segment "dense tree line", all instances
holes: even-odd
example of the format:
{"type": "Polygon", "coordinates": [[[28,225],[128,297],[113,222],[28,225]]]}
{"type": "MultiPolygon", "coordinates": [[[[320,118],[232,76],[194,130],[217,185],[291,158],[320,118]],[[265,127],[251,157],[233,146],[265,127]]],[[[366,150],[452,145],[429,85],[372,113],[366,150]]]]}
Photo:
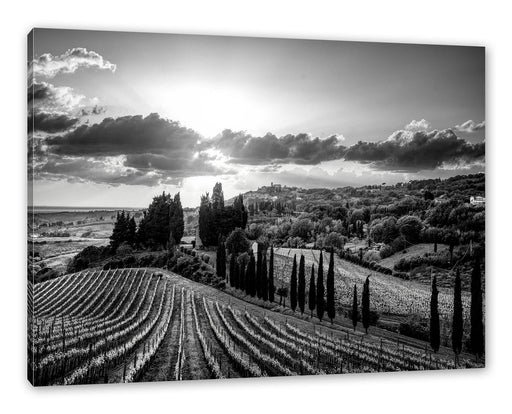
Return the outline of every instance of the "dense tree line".
{"type": "Polygon", "coordinates": [[[248,215],[243,202],[243,197],[241,194],[235,198],[232,206],[225,206],[224,197],[221,183],[215,183],[211,197],[207,193],[201,197],[199,212],[199,235],[204,246],[217,246],[219,235],[228,236],[235,228],[245,229],[248,219],[248,215]]]}
{"type": "Polygon", "coordinates": [[[172,197],[164,192],[162,194],[154,197],[148,209],[144,210],[142,218],[137,226],[134,215],[131,218],[129,213],[124,211],[117,213],[113,231],[110,237],[110,246],[114,254],[120,245],[124,243],[133,247],[145,247],[153,249],[165,248],[171,245],[179,244],[184,234],[184,226],[183,211],[179,193],[172,197]]]}
{"type": "Polygon", "coordinates": [[[117,212],[113,230],[112,234],[110,237],[110,246],[114,254],[122,243],[126,243],[131,246],[135,246],[137,239],[137,228],[135,220],[133,216],[131,218],[129,212],[121,211],[123,212],[117,212]]]}
{"type": "MultiPolygon", "coordinates": [[[[244,253],[240,254],[236,251],[230,254],[229,273],[229,285],[244,292],[247,296],[256,297],[264,301],[268,301],[273,302],[275,297],[274,272],[274,257],[273,248],[271,247],[269,258],[267,262],[267,253],[260,246],[255,259],[251,249],[248,254],[244,253]]],[[[217,268],[224,268],[220,261],[225,261],[226,255],[226,248],[225,244],[221,242],[217,249],[217,268]]]]}

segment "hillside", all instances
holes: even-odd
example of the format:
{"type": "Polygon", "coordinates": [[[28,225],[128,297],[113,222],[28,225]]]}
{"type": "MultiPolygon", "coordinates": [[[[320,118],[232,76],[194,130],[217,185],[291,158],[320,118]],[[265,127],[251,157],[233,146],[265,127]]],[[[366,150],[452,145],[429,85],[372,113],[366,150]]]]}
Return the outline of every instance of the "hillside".
{"type": "MultiPolygon", "coordinates": [[[[459,197],[467,202],[471,196],[485,196],[485,173],[470,175],[461,175],[445,179],[412,180],[408,182],[391,185],[371,185],[359,187],[319,188],[300,188],[271,183],[271,185],[260,187],[256,190],[243,193],[244,200],[249,204],[256,201],[279,201],[292,205],[299,211],[304,211],[307,204],[324,202],[330,204],[344,202],[354,203],[360,200],[370,200],[380,199],[387,202],[413,196],[424,198],[424,192],[428,190],[436,197],[448,196],[453,197],[459,197]]],[[[226,200],[226,204],[232,203],[234,198],[226,200]]]]}
{"type": "MultiPolygon", "coordinates": [[[[33,334],[29,347],[29,378],[35,385],[172,380],[268,376],[454,368],[450,350],[442,348],[438,355],[430,354],[422,341],[402,341],[392,334],[377,329],[378,335],[353,332],[338,325],[316,324],[288,315],[272,312],[207,286],[191,281],[171,272],[147,268],[101,271],[90,270],[68,275],[29,287],[30,330],[33,334]]],[[[465,355],[461,363],[466,367],[474,366],[465,355]]]]}

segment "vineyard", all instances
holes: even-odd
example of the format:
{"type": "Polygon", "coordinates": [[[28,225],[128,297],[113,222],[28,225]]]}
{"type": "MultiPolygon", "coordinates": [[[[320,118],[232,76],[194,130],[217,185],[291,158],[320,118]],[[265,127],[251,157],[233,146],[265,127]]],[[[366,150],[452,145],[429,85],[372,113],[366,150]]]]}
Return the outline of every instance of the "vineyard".
{"type": "MultiPolygon", "coordinates": [[[[154,269],[127,268],[111,270],[88,270],[67,275],[29,287],[29,342],[28,346],[29,378],[36,385],[55,385],[248,377],[327,374],[455,368],[452,359],[382,337],[323,327],[284,315],[265,311],[214,289],[183,278],[173,273],[154,269]]],[[[469,360],[461,359],[462,367],[474,367],[469,360]]]]}
{"type": "MultiPolygon", "coordinates": [[[[371,307],[380,313],[404,316],[412,314],[418,314],[426,318],[430,317],[430,300],[431,294],[430,287],[413,281],[408,281],[366,269],[350,262],[335,257],[334,267],[336,300],[339,305],[349,307],[352,302],[352,292],[354,284],[358,285],[358,288],[362,286],[367,276],[371,274],[371,307]]],[[[288,283],[292,269],[294,255],[304,255],[308,268],[314,263],[316,268],[321,254],[319,250],[278,248],[275,251],[275,259],[276,279],[288,283]]],[[[453,289],[439,288],[439,312],[442,318],[451,318],[453,311],[453,289]]],[[[465,319],[469,318],[470,293],[462,291],[462,299],[465,319]]],[[[324,252],[323,260],[325,273],[329,262],[329,255],[324,252]]]]}

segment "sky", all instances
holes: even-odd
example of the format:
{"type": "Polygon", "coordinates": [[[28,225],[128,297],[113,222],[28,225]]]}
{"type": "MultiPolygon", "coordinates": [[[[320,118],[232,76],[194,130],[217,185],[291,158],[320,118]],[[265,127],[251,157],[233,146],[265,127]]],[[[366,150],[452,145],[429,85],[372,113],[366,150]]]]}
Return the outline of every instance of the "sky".
{"type": "Polygon", "coordinates": [[[28,40],[27,84],[28,88],[29,203],[35,205],[129,207],[145,207],[158,192],[179,192],[184,206],[198,206],[201,194],[211,191],[215,182],[222,181],[226,198],[272,183],[303,187],[338,187],[401,182],[413,179],[445,177],[485,171],[485,48],[477,47],[443,46],[285,39],[34,29],[28,40]]]}

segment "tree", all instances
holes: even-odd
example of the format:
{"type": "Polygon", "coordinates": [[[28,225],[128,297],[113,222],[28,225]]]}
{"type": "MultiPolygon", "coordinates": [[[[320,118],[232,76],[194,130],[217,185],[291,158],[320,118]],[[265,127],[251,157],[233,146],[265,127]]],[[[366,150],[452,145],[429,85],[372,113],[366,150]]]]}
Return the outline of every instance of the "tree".
{"type": "Polygon", "coordinates": [[[234,213],[233,219],[238,227],[245,229],[248,219],[248,213],[244,205],[243,199],[243,195],[239,194],[235,199],[233,203],[233,207],[234,213]]]}
{"type": "Polygon", "coordinates": [[[235,260],[234,271],[234,275],[233,280],[234,278],[234,287],[238,289],[240,288],[240,279],[239,281],[240,273],[240,266],[239,262],[235,260]]]}
{"type": "Polygon", "coordinates": [[[112,234],[110,237],[110,245],[113,252],[116,253],[117,249],[123,242],[127,242],[128,238],[128,229],[129,213],[126,217],[124,210],[121,213],[117,212],[116,216],[116,220],[112,234]]]}
{"type": "Polygon", "coordinates": [[[458,364],[458,357],[462,349],[463,329],[463,308],[461,296],[461,284],[460,271],[461,270],[457,269],[455,280],[454,288],[453,311],[452,334],[452,348],[454,352],[456,364],[458,364]]]}
{"type": "Polygon", "coordinates": [[[308,306],[311,312],[311,317],[313,317],[313,311],[315,310],[316,304],[316,293],[314,269],[314,265],[313,263],[311,270],[311,274],[309,287],[308,298],[308,306]]]}
{"type": "Polygon", "coordinates": [[[262,259],[261,280],[260,278],[261,288],[261,295],[263,300],[266,301],[268,300],[268,290],[267,269],[267,263],[266,252],[262,254],[263,259],[262,259]]]}
{"type": "Polygon", "coordinates": [[[215,229],[213,229],[211,224],[212,220],[212,214],[211,203],[208,192],[207,194],[201,196],[201,199],[199,211],[199,236],[203,245],[207,246],[211,246],[215,245],[218,238],[218,234],[215,234],[215,229]]]}
{"type": "Polygon", "coordinates": [[[325,237],[323,247],[327,249],[327,248],[331,249],[333,248],[342,249],[344,245],[346,240],[345,240],[344,236],[336,232],[331,232],[325,237]]]}
{"type": "Polygon", "coordinates": [[[361,303],[362,309],[362,323],[366,333],[368,333],[368,329],[370,324],[370,293],[369,286],[370,282],[369,280],[370,276],[367,277],[363,286],[362,299],[361,303]]]}
{"type": "Polygon", "coordinates": [[[230,261],[229,274],[229,278],[230,284],[232,287],[236,287],[235,270],[236,262],[236,258],[234,254],[231,254],[230,261]]]}
{"type": "Polygon", "coordinates": [[[325,304],[324,293],[325,295],[323,276],[323,253],[324,252],[320,251],[320,256],[318,268],[317,285],[317,292],[316,290],[317,296],[316,302],[317,316],[321,322],[323,318],[325,309],[325,304]]]}
{"type": "Polygon", "coordinates": [[[256,279],[255,277],[256,293],[257,296],[260,300],[262,297],[261,287],[262,269],[262,256],[261,249],[258,245],[257,257],[256,266],[256,279]]]}
{"type": "Polygon", "coordinates": [[[217,182],[214,187],[213,190],[211,200],[212,209],[215,210],[220,210],[224,209],[224,196],[221,182],[217,182]]]}
{"type": "Polygon", "coordinates": [[[170,213],[171,195],[164,192],[161,195],[154,197],[152,202],[149,206],[145,218],[145,229],[146,237],[145,244],[151,247],[165,247],[168,241],[170,232],[170,213]]]}
{"type": "Polygon", "coordinates": [[[255,294],[255,260],[253,252],[251,250],[250,254],[249,261],[247,268],[246,275],[246,293],[254,298],[255,294]]]}
{"type": "Polygon", "coordinates": [[[400,233],[408,242],[412,243],[416,243],[419,239],[421,231],[423,227],[422,221],[418,217],[407,215],[409,216],[404,216],[399,219],[396,224],[400,233]]]}
{"type": "Polygon", "coordinates": [[[313,225],[310,219],[304,218],[295,221],[292,225],[290,231],[290,236],[295,237],[299,237],[304,240],[307,240],[311,231],[313,230],[313,225]]]}
{"type": "Polygon", "coordinates": [[[297,266],[296,255],[294,255],[294,259],[293,264],[291,277],[290,282],[290,306],[294,312],[297,306],[297,266]]]}
{"type": "Polygon", "coordinates": [[[245,271],[246,269],[245,262],[241,262],[240,264],[239,279],[239,289],[245,292],[246,288],[246,284],[245,271]]]}
{"type": "Polygon", "coordinates": [[[238,254],[247,252],[250,247],[250,243],[245,234],[245,231],[240,228],[236,228],[236,229],[232,231],[229,235],[226,240],[226,247],[229,253],[238,255],[238,254]]]}
{"type": "Polygon", "coordinates": [[[131,246],[135,246],[137,242],[137,226],[135,220],[136,219],[132,216],[129,220],[127,226],[127,240],[126,240],[131,246]]]}
{"type": "Polygon", "coordinates": [[[435,275],[432,281],[432,286],[430,308],[430,344],[432,348],[435,353],[439,350],[440,344],[440,326],[438,306],[438,297],[437,280],[435,275]]]}
{"type": "Polygon", "coordinates": [[[216,263],[216,267],[217,275],[221,278],[225,279],[227,275],[226,274],[226,251],[224,245],[224,244],[221,240],[218,244],[217,250],[216,263]]]}
{"type": "Polygon", "coordinates": [[[298,303],[301,314],[303,314],[305,307],[305,260],[303,255],[301,255],[299,263],[298,282],[298,303]]]}
{"type": "Polygon", "coordinates": [[[484,351],[483,313],[482,308],[482,295],[481,282],[480,259],[479,255],[477,255],[474,262],[471,280],[471,300],[470,317],[471,321],[470,344],[471,351],[476,355],[477,359],[483,355],[484,351]]]}
{"type": "Polygon", "coordinates": [[[352,322],[354,330],[355,332],[358,321],[358,308],[357,291],[357,287],[355,283],[354,285],[353,294],[352,313],[352,322]]]}
{"type": "Polygon", "coordinates": [[[335,314],[335,297],[334,274],[334,252],[331,250],[330,260],[327,274],[326,283],[326,304],[328,317],[330,318],[332,325],[335,314]]]}
{"type": "Polygon", "coordinates": [[[274,302],[274,289],[275,291],[274,282],[274,255],[273,246],[271,246],[270,257],[269,267],[268,284],[268,298],[270,302],[274,302]]]}
{"type": "Polygon", "coordinates": [[[383,217],[385,218],[376,219],[372,221],[370,228],[370,237],[373,241],[378,243],[382,242],[388,244],[394,240],[399,234],[396,218],[394,217],[383,217]]]}
{"type": "Polygon", "coordinates": [[[184,221],[183,210],[180,198],[180,193],[178,192],[170,203],[169,212],[169,222],[170,232],[172,234],[176,245],[180,243],[184,233],[184,221]]]}

